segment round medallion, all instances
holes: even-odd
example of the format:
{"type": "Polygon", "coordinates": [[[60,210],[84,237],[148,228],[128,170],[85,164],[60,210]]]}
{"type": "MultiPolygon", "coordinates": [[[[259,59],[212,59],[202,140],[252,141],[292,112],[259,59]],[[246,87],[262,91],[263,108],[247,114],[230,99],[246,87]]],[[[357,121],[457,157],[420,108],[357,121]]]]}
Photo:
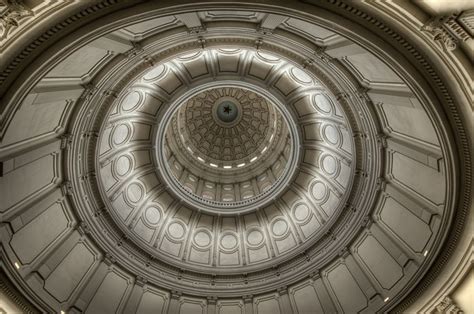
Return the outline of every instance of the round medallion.
{"type": "Polygon", "coordinates": [[[324,133],[325,137],[330,144],[335,145],[338,143],[339,139],[339,134],[337,128],[334,126],[329,124],[324,127],[324,133]]]}
{"type": "Polygon", "coordinates": [[[273,234],[277,236],[281,236],[285,234],[287,232],[288,226],[287,222],[283,220],[276,220],[278,221],[274,222],[272,229],[273,234]]]}
{"type": "Polygon", "coordinates": [[[122,105],[122,109],[126,111],[129,111],[135,108],[140,102],[140,93],[136,91],[133,91],[124,98],[121,105],[122,105]]]}
{"type": "Polygon", "coordinates": [[[326,114],[329,114],[332,110],[332,106],[326,95],[321,94],[317,94],[314,98],[315,107],[320,111],[326,114]]]}
{"type": "Polygon", "coordinates": [[[232,101],[226,100],[217,105],[216,113],[221,122],[228,123],[233,122],[238,116],[238,108],[232,101]]]}
{"type": "Polygon", "coordinates": [[[116,172],[119,176],[123,176],[127,174],[131,169],[132,164],[130,158],[126,156],[120,156],[115,162],[116,172]]]}
{"type": "Polygon", "coordinates": [[[128,138],[129,134],[129,129],[127,125],[123,124],[121,124],[115,128],[113,135],[113,143],[117,145],[122,144],[128,138]]]}
{"type": "Polygon", "coordinates": [[[234,235],[230,234],[225,234],[221,239],[221,246],[225,249],[230,250],[228,249],[233,249],[237,244],[237,239],[234,235]]]}
{"type": "Polygon", "coordinates": [[[173,222],[175,223],[171,223],[168,228],[168,232],[171,237],[175,239],[180,239],[184,236],[185,232],[185,230],[183,226],[179,223],[173,222]]]}
{"type": "Polygon", "coordinates": [[[326,186],[321,182],[316,182],[312,187],[312,188],[311,192],[314,199],[319,201],[323,199],[326,194],[326,186]]]}
{"type": "Polygon", "coordinates": [[[197,245],[201,247],[205,247],[209,245],[211,241],[211,239],[208,233],[203,231],[200,231],[196,233],[194,237],[194,241],[197,245]]]}
{"type": "Polygon", "coordinates": [[[335,174],[335,173],[337,169],[337,162],[335,158],[331,155],[325,155],[322,159],[322,168],[327,174],[331,175],[335,174]]]}
{"type": "Polygon", "coordinates": [[[303,221],[308,218],[309,213],[309,209],[307,205],[303,204],[298,204],[294,211],[294,215],[297,221],[303,221]]]}
{"type": "Polygon", "coordinates": [[[161,214],[159,209],[155,207],[150,207],[146,209],[145,214],[146,220],[151,224],[157,224],[159,221],[161,217],[161,214]]]}
{"type": "Polygon", "coordinates": [[[256,245],[260,244],[263,240],[263,233],[257,230],[254,230],[250,232],[247,237],[247,240],[250,245],[256,245]]]}
{"type": "Polygon", "coordinates": [[[131,183],[133,184],[130,184],[127,190],[127,194],[128,198],[131,202],[136,203],[142,198],[143,194],[143,190],[141,186],[135,183],[131,183]]]}

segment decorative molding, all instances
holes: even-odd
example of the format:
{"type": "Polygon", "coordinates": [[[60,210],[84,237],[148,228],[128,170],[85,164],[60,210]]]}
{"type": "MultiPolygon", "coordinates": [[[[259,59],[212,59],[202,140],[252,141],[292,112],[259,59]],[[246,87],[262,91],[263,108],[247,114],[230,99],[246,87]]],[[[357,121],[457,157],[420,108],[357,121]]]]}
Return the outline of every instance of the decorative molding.
{"type": "MultiPolygon", "coordinates": [[[[3,267],[0,267],[0,293],[4,295],[9,301],[13,303],[24,313],[32,314],[35,313],[41,313],[33,304],[26,299],[14,285],[7,276],[3,267]]],[[[0,311],[2,310],[0,307],[0,311]]]]}
{"type": "Polygon", "coordinates": [[[10,31],[15,28],[19,26],[23,21],[34,16],[33,11],[28,8],[23,2],[22,0],[0,0],[0,41],[4,40],[8,36],[10,31]]]}
{"type": "Polygon", "coordinates": [[[474,32],[474,28],[472,24],[474,19],[474,10],[471,10],[471,12],[467,11],[462,13],[461,15],[458,13],[454,13],[448,16],[441,16],[435,17],[429,20],[421,27],[421,31],[425,32],[431,36],[433,40],[440,44],[441,47],[445,50],[453,50],[457,48],[460,42],[464,42],[472,38],[474,32]]]}
{"type": "Polygon", "coordinates": [[[455,303],[452,299],[451,297],[447,296],[436,306],[436,311],[441,314],[453,314],[464,313],[455,303]]]}
{"type": "MultiPolygon", "coordinates": [[[[470,10],[462,12],[459,16],[458,15],[457,21],[471,37],[474,37],[474,10],[470,10]]],[[[462,34],[464,32],[461,30],[457,29],[457,26],[455,26],[456,30],[462,34]]],[[[465,37],[465,34],[460,36],[465,37]]]]}
{"type": "Polygon", "coordinates": [[[450,32],[445,29],[444,24],[444,17],[439,17],[431,19],[422,26],[420,30],[426,33],[441,47],[446,51],[451,51],[457,48],[458,41],[450,32]]]}

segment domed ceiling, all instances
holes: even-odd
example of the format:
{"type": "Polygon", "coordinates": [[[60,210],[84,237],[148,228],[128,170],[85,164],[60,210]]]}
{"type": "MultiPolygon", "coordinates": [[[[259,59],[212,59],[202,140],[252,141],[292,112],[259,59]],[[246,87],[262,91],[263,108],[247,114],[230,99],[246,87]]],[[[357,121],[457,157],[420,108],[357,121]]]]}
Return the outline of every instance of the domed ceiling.
{"type": "Polygon", "coordinates": [[[284,59],[267,53],[264,58],[258,52],[235,48],[226,50],[207,50],[186,58],[180,57],[154,67],[143,74],[120,95],[109,110],[98,138],[99,185],[106,201],[106,208],[130,239],[134,239],[138,245],[157,258],[195,271],[219,274],[238,274],[244,271],[262,269],[292,254],[300,253],[317,240],[333,222],[343,207],[354,170],[352,160],[352,137],[339,104],[315,77],[284,59]],[[251,59],[243,61],[262,68],[269,64],[279,64],[278,68],[270,68],[261,77],[278,76],[284,86],[292,85],[294,96],[300,89],[306,111],[305,124],[299,126],[296,114],[289,111],[285,102],[261,87],[260,80],[240,82],[228,74],[215,73],[212,83],[203,82],[202,77],[184,83],[180,78],[193,67],[204,68],[207,54],[217,57],[229,56],[251,59]],[[167,102],[158,103],[159,92],[167,89],[174,92],[167,102]],[[236,115],[230,119],[226,115],[225,109],[235,110],[236,115]],[[161,115],[162,119],[153,119],[154,115],[161,115]],[[173,198],[181,200],[184,204],[176,203],[173,198]],[[180,86],[187,88],[183,94],[180,86]]]}
{"type": "Polygon", "coordinates": [[[259,155],[263,149],[272,143],[277,129],[277,122],[281,123],[281,117],[274,106],[270,104],[262,97],[250,91],[233,87],[224,87],[204,91],[187,101],[182,107],[175,119],[179,120],[177,127],[180,137],[187,140],[184,144],[207,160],[221,163],[220,167],[227,166],[237,166],[259,155]]]}
{"type": "Polygon", "coordinates": [[[242,4],[242,10],[229,10],[234,4],[215,4],[214,10],[191,3],[162,11],[163,4],[149,2],[150,10],[137,4],[136,10],[112,20],[107,28],[83,29],[79,38],[61,52],[61,58],[44,61],[33,82],[26,81],[17,91],[22,103],[36,109],[20,106],[2,137],[2,146],[17,157],[3,170],[1,214],[10,227],[2,230],[6,255],[35,301],[51,311],[99,313],[117,312],[222,313],[254,313],[373,312],[393,310],[431,266],[445,238],[457,203],[455,156],[449,134],[435,109],[436,100],[423,93],[416,75],[401,56],[354,34],[350,26],[325,14],[282,11],[266,5],[242,4]],[[30,158],[20,155],[29,138],[38,139],[30,158]],[[26,192],[11,191],[22,184],[26,192]]]}

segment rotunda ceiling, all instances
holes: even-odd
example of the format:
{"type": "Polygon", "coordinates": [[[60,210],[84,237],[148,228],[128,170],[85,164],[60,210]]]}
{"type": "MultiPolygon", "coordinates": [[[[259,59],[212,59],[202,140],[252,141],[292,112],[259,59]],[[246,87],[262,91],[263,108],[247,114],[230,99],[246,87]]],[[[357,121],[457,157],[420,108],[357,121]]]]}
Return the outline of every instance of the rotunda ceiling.
{"type": "MultiPolygon", "coordinates": [[[[211,84],[201,77],[184,83],[180,78],[191,68],[178,56],[147,71],[118,96],[104,120],[97,145],[100,189],[106,200],[106,207],[127,236],[152,255],[189,269],[222,274],[241,273],[244,269],[261,270],[277,260],[283,260],[312,245],[335,220],[347,199],[354,168],[351,161],[353,146],[350,129],[338,103],[313,75],[280,57],[266,53],[266,57],[279,64],[278,69],[268,69],[269,75],[285,80],[281,89],[291,84],[295,95],[299,89],[306,102],[301,104],[306,110],[305,125],[298,125],[296,111],[287,105],[279,88],[262,90],[263,80],[248,80],[242,83],[227,74],[216,73],[211,84]],[[238,112],[233,121],[222,121],[216,110],[234,107],[238,112]],[[172,90],[167,100],[159,101],[161,90],[172,90]],[[165,123],[158,123],[150,115],[158,114],[165,123]],[[275,245],[273,252],[268,251],[273,240],[275,245]],[[184,202],[176,204],[175,197],[184,202]]],[[[230,51],[210,50],[196,54],[194,58],[186,57],[193,67],[205,67],[205,55],[243,55],[262,68],[266,63],[257,52],[236,48],[230,51]]]]}
{"type": "Polygon", "coordinates": [[[202,4],[184,0],[185,5],[151,1],[146,3],[122,2],[130,11],[106,2],[116,9],[87,27],[69,30],[74,36],[56,39],[58,44],[31,64],[31,78],[16,81],[15,91],[8,94],[0,155],[7,159],[0,167],[1,217],[2,252],[15,266],[14,273],[50,312],[132,312],[150,300],[172,312],[197,313],[211,307],[259,312],[373,312],[390,310],[419,282],[434,262],[448,234],[450,224],[462,195],[456,188],[461,177],[456,162],[462,151],[453,141],[447,111],[459,118],[453,99],[446,97],[449,110],[442,107],[438,93],[446,95],[446,87],[422,56],[397,33],[365,12],[341,0],[310,3],[262,3],[222,1],[202,4]],[[105,305],[103,295],[111,296],[105,305]]]}

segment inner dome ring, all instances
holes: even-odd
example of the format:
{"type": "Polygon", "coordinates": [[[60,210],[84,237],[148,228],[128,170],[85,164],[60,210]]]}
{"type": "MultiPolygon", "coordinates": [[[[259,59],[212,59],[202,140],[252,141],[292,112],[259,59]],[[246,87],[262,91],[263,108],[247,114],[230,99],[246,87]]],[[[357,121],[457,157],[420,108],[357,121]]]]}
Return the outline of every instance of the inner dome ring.
{"type": "Polygon", "coordinates": [[[300,138],[297,125],[291,113],[276,96],[260,87],[252,84],[231,80],[224,80],[217,82],[212,82],[201,84],[190,89],[179,97],[170,102],[169,106],[160,120],[166,122],[159,124],[155,142],[157,147],[155,156],[158,167],[158,173],[160,177],[174,194],[181,196],[186,203],[194,208],[216,214],[232,214],[249,212],[265,205],[274,200],[281,192],[285,190],[292,178],[298,166],[300,158],[300,138]],[[173,116],[184,103],[193,96],[210,89],[216,88],[235,87],[245,89],[265,98],[278,109],[287,125],[290,136],[291,144],[292,148],[285,168],[280,176],[269,189],[248,199],[229,202],[216,201],[207,199],[199,196],[186,189],[172,174],[166,156],[165,151],[166,133],[171,122],[173,116]]]}

